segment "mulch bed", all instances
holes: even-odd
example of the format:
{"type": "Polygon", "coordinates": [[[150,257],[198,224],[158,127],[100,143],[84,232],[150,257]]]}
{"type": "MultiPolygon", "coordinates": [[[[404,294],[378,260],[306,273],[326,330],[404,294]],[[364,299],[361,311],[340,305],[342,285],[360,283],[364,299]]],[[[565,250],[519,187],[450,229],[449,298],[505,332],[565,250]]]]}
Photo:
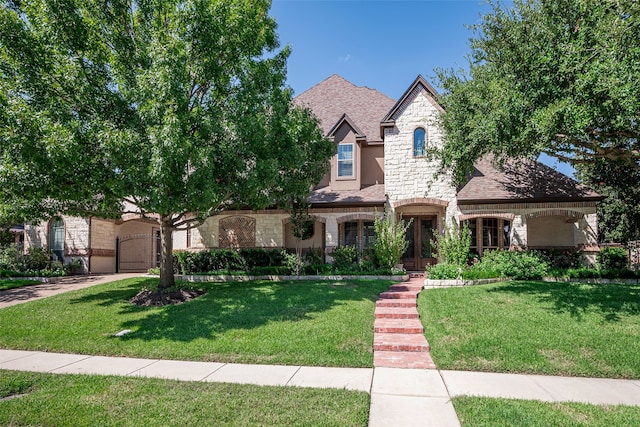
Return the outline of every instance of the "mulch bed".
{"type": "Polygon", "coordinates": [[[185,289],[176,291],[166,292],[153,291],[146,289],[140,292],[132,298],[130,300],[131,303],[138,306],[144,306],[148,307],[153,306],[160,306],[180,304],[194,299],[205,294],[206,290],[192,289],[185,289]]]}

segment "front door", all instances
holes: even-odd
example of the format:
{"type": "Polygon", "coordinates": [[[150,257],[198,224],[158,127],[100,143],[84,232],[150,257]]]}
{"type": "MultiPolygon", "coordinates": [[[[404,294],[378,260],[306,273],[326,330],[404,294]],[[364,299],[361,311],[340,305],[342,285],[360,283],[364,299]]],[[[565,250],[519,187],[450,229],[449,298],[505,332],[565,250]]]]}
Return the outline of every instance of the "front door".
{"type": "Polygon", "coordinates": [[[408,242],[408,247],[403,257],[404,268],[409,271],[421,271],[425,269],[427,265],[431,265],[436,263],[435,255],[432,250],[433,231],[436,227],[436,216],[412,216],[404,219],[408,221],[412,221],[406,232],[406,238],[408,242]]]}

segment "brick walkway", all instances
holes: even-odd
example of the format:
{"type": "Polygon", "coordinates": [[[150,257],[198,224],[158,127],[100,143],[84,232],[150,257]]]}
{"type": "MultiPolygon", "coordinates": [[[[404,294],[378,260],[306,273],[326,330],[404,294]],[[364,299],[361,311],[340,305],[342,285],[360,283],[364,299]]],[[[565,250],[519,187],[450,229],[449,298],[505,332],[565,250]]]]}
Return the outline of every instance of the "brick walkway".
{"type": "Polygon", "coordinates": [[[380,298],[376,303],[374,329],[374,367],[408,368],[419,369],[435,369],[436,367],[430,355],[430,348],[424,334],[417,310],[417,297],[424,285],[424,277],[420,275],[412,275],[409,281],[392,285],[389,290],[380,294],[380,298]]]}

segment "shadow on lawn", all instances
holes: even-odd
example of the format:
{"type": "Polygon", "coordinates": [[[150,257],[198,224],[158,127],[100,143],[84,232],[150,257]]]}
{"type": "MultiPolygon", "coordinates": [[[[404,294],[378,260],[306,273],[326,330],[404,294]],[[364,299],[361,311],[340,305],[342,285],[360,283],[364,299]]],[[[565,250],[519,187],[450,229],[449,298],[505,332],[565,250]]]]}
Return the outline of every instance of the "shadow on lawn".
{"type": "MultiPolygon", "coordinates": [[[[206,294],[186,303],[171,306],[155,307],[139,307],[132,304],[124,304],[124,313],[149,313],[142,318],[121,323],[123,328],[137,330],[134,334],[119,339],[139,339],[152,341],[162,339],[186,342],[200,338],[214,338],[219,334],[235,329],[252,329],[266,324],[270,322],[297,321],[311,318],[312,314],[328,310],[347,301],[368,300],[374,302],[378,299],[379,293],[387,290],[392,282],[344,282],[278,282],[258,281],[242,283],[206,283],[194,285],[207,290],[206,294]]],[[[103,292],[79,298],[76,302],[104,305],[117,304],[127,301],[140,289],[144,282],[138,282],[121,289],[103,292]]]]}
{"type": "Polygon", "coordinates": [[[590,284],[570,282],[514,281],[493,289],[489,292],[510,292],[518,294],[524,293],[537,296],[538,300],[545,303],[552,303],[556,313],[568,313],[579,320],[586,312],[598,312],[608,321],[614,322],[619,321],[621,315],[640,315],[640,284],[590,284]]]}

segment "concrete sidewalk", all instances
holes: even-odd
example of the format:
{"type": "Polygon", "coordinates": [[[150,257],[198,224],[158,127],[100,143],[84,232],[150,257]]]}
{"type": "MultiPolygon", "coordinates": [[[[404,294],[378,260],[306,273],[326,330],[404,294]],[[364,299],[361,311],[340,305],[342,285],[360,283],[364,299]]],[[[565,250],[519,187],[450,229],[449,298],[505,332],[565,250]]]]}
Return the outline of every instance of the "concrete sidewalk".
{"type": "Polygon", "coordinates": [[[239,364],[94,356],[0,349],[0,369],[44,372],[152,377],[190,381],[220,382],[277,386],[293,386],[319,388],[336,388],[369,392],[371,396],[369,426],[460,426],[459,422],[451,401],[452,397],[467,395],[539,400],[549,402],[579,402],[595,404],[640,406],[640,380],[627,380],[450,371],[440,371],[432,369],[374,368],[345,368],[239,364]]]}
{"type": "Polygon", "coordinates": [[[68,374],[87,374],[152,377],[188,381],[219,382],[273,386],[295,386],[317,388],[336,388],[370,392],[373,370],[368,368],[349,368],[238,364],[209,362],[184,361],[95,356],[0,349],[0,369],[68,374]]]}

